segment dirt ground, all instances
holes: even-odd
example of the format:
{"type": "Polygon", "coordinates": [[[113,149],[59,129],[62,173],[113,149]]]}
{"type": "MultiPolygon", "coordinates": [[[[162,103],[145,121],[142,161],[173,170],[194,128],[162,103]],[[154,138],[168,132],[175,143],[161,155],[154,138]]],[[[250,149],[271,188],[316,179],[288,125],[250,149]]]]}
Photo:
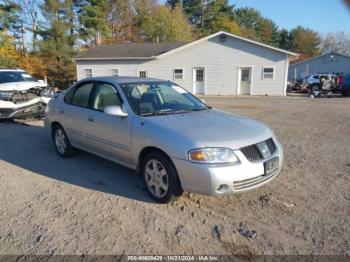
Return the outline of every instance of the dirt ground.
{"type": "Polygon", "coordinates": [[[0,123],[0,254],[217,254],[350,254],[350,99],[336,98],[315,99],[290,97],[284,98],[257,97],[253,98],[205,97],[207,103],[215,107],[242,114],[262,121],[271,126],[285,148],[285,162],[281,174],[264,187],[238,195],[210,197],[187,193],[174,204],[162,205],[153,203],[145,191],[142,183],[135,173],[125,168],[87,153],[81,153],[73,158],[64,160],[57,156],[41,121],[34,121],[26,123],[0,123]]]}

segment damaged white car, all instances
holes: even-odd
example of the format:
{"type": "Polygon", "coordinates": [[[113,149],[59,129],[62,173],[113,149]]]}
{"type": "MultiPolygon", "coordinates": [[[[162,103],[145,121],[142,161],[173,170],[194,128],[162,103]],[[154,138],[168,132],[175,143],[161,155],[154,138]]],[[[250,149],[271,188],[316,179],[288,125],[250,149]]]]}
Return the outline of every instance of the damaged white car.
{"type": "Polygon", "coordinates": [[[17,69],[0,69],[0,119],[22,118],[31,117],[39,117],[44,115],[46,105],[54,94],[44,81],[35,79],[25,71],[17,69]]]}

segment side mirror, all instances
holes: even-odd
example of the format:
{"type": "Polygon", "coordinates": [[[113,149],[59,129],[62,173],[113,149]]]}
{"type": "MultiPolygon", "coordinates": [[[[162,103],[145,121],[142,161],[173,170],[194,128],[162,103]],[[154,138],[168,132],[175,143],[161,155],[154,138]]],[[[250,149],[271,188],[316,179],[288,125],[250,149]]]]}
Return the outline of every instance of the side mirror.
{"type": "Polygon", "coordinates": [[[123,117],[127,117],[128,115],[127,113],[123,112],[122,108],[119,106],[107,106],[106,108],[105,106],[104,113],[106,114],[114,116],[123,117]]]}

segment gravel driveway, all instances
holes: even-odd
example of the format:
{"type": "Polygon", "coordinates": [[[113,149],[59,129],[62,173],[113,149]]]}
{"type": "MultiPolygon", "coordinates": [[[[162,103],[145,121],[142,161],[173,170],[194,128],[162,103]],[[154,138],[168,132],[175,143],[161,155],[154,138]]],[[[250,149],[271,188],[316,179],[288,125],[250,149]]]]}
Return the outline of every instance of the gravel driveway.
{"type": "Polygon", "coordinates": [[[167,205],[159,205],[152,202],[135,173],[123,167],[83,152],[70,159],[62,159],[57,156],[41,121],[22,123],[0,123],[0,254],[221,254],[350,254],[350,99],[267,98],[204,97],[209,105],[245,115],[262,121],[272,127],[284,146],[286,160],[281,174],[269,184],[259,189],[242,194],[217,197],[209,197],[193,194],[186,194],[175,203],[167,205]]]}

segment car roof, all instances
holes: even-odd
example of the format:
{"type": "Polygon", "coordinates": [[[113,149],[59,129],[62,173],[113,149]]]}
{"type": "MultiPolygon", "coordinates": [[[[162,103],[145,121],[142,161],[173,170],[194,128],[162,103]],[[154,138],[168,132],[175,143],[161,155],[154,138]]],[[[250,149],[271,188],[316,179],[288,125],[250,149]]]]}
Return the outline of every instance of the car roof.
{"type": "Polygon", "coordinates": [[[111,81],[115,81],[119,84],[136,83],[155,82],[168,82],[168,80],[164,80],[155,78],[145,78],[126,76],[102,76],[100,77],[94,77],[84,79],[86,80],[105,81],[109,82],[111,81]]]}

